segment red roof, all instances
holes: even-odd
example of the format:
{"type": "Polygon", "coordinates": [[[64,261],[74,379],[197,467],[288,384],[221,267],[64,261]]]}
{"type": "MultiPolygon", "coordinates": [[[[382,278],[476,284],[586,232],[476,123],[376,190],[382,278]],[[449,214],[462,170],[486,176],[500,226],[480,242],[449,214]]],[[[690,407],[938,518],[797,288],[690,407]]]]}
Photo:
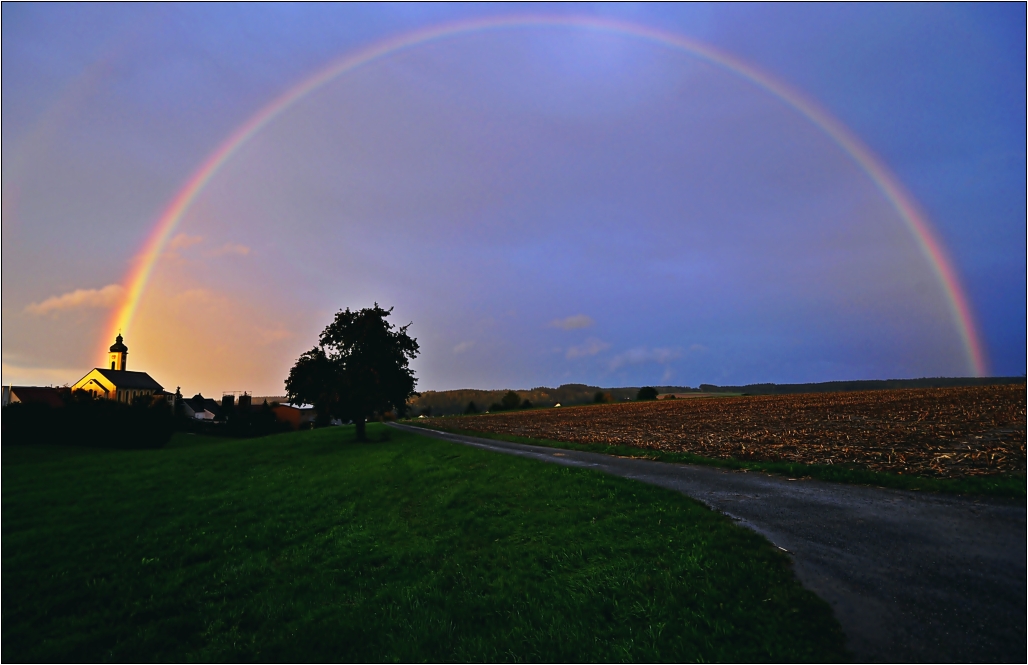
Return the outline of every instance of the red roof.
{"type": "Polygon", "coordinates": [[[32,386],[13,386],[10,390],[12,395],[11,402],[19,401],[23,403],[39,403],[46,404],[52,407],[61,407],[65,405],[64,397],[71,394],[69,388],[38,387],[32,386]]]}

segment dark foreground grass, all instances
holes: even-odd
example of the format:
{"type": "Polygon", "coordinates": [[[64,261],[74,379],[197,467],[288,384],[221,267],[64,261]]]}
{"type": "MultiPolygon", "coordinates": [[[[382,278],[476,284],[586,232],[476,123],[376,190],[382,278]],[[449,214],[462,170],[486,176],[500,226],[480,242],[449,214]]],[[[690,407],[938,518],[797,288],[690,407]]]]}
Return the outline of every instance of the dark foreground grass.
{"type": "Polygon", "coordinates": [[[834,482],[868,485],[885,488],[1025,499],[1027,483],[1025,477],[1008,475],[967,477],[963,478],[936,478],[880,472],[837,465],[814,465],[795,463],[710,458],[688,453],[670,452],[624,445],[586,444],[459,429],[445,429],[425,426],[415,421],[406,424],[475,437],[550,447],[623,456],[642,457],[658,461],[691,464],[699,464],[739,470],[757,471],[795,477],[805,477],[834,482]]]}
{"type": "Polygon", "coordinates": [[[391,440],[354,444],[352,428],[335,428],[238,442],[179,436],[164,450],[115,451],[3,448],[2,661],[829,661],[843,659],[842,635],[826,604],[797,584],[783,555],[758,536],[679,494],[627,480],[498,454],[370,425],[369,435],[391,440]]]}

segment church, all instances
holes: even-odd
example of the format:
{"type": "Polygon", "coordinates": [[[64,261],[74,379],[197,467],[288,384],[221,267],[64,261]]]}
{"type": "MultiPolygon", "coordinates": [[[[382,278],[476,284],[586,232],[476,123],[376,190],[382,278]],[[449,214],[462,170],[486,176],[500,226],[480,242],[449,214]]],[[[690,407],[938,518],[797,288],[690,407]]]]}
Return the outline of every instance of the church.
{"type": "Polygon", "coordinates": [[[96,368],[92,370],[72,386],[71,391],[84,390],[93,393],[94,397],[110,399],[130,404],[134,398],[145,395],[153,396],[163,394],[163,387],[145,372],[127,371],[128,347],[124,344],[123,337],[119,334],[110,349],[109,358],[110,368],[96,368]]]}

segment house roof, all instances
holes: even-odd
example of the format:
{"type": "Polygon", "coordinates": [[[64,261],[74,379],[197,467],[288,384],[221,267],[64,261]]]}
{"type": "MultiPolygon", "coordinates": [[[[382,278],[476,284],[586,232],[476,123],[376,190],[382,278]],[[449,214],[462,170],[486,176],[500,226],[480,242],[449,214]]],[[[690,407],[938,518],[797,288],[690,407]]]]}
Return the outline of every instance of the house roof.
{"type": "Polygon", "coordinates": [[[116,387],[120,389],[163,390],[163,387],[146,373],[142,372],[123,370],[113,370],[102,368],[96,368],[95,371],[99,373],[116,387]]]}
{"type": "Polygon", "coordinates": [[[52,407],[59,407],[65,405],[61,395],[70,393],[69,389],[65,388],[42,387],[26,386],[13,386],[10,391],[21,403],[41,403],[46,404],[52,407]]]}
{"type": "Polygon", "coordinates": [[[218,416],[221,411],[221,406],[215,399],[209,398],[204,398],[200,393],[190,398],[182,399],[183,403],[187,405],[195,412],[206,410],[218,416]]]}

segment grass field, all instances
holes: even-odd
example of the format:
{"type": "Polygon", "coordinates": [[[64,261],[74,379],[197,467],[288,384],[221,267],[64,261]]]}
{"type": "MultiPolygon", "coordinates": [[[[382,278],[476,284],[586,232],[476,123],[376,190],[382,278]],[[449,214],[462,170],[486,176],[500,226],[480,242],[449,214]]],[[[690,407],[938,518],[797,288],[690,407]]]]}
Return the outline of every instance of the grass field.
{"type": "Polygon", "coordinates": [[[827,661],[844,659],[841,632],[826,604],[796,584],[786,557],[761,538],[681,495],[626,480],[482,451],[372,425],[369,435],[390,440],[354,443],[352,428],[336,428],[250,440],[227,441],[180,435],[161,451],[3,448],[3,661],[225,661],[229,660],[358,661],[827,661]]]}

